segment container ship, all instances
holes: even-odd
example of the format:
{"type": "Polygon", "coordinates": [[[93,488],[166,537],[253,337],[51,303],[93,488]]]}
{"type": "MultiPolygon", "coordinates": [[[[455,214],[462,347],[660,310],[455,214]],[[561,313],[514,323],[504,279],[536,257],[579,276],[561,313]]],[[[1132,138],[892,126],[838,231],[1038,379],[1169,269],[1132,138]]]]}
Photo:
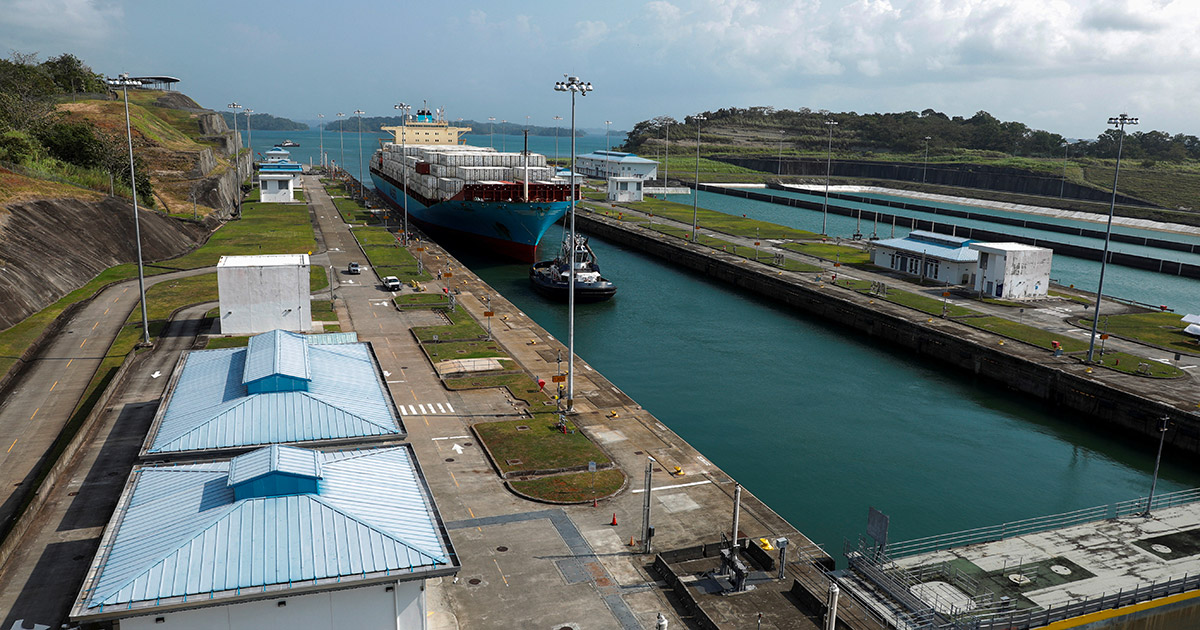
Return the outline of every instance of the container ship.
{"type": "Polygon", "coordinates": [[[460,136],[470,131],[469,127],[450,127],[440,110],[436,116],[426,108],[400,126],[380,128],[395,138],[385,143],[371,158],[369,170],[377,192],[397,209],[404,208],[406,196],[409,218],[427,231],[481,243],[490,249],[525,262],[534,262],[536,248],[545,231],[569,210],[571,186],[568,180],[556,178],[544,155],[522,152],[517,153],[499,152],[491,148],[460,144],[460,136]]]}

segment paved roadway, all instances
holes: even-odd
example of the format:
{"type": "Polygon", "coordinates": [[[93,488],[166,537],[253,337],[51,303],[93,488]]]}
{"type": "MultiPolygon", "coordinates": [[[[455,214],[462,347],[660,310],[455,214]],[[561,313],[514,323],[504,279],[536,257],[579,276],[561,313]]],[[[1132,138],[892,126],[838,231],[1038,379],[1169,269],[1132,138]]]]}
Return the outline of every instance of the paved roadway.
{"type": "MultiPolygon", "coordinates": [[[[4,488],[4,500],[0,507],[0,532],[7,531],[18,505],[29,494],[39,464],[67,422],[117,334],[139,302],[137,283],[136,279],[115,284],[104,290],[76,313],[12,387],[0,406],[0,487],[4,488]]],[[[172,279],[215,272],[211,267],[165,274],[145,278],[147,287],[172,279]]]]}
{"type": "MultiPolygon", "coordinates": [[[[20,547],[0,573],[0,609],[4,615],[0,628],[57,628],[66,621],[70,606],[97,549],[103,529],[115,507],[157,408],[158,401],[182,352],[192,346],[205,313],[216,304],[209,303],[189,307],[179,312],[157,339],[153,350],[139,355],[130,369],[125,387],[108,407],[88,448],[82,450],[71,470],[63,474],[20,547]]],[[[114,314],[120,323],[129,315],[114,314]]]]}

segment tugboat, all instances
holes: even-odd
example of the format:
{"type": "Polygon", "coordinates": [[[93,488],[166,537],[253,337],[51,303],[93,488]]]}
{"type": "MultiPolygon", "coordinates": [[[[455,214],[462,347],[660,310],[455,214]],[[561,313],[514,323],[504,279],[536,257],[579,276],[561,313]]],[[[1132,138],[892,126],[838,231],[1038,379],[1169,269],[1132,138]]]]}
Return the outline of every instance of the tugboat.
{"type": "Polygon", "coordinates": [[[276,146],[285,147],[298,147],[301,145],[289,139],[286,139],[281,143],[276,146]]]}
{"type": "MultiPolygon", "coordinates": [[[[581,235],[575,235],[575,301],[586,303],[608,300],[616,294],[617,286],[601,276],[596,257],[588,242],[587,238],[581,235]]],[[[565,235],[559,256],[554,259],[535,263],[531,266],[529,276],[534,287],[539,293],[556,300],[565,301],[569,299],[571,249],[569,235],[565,235]]]]}

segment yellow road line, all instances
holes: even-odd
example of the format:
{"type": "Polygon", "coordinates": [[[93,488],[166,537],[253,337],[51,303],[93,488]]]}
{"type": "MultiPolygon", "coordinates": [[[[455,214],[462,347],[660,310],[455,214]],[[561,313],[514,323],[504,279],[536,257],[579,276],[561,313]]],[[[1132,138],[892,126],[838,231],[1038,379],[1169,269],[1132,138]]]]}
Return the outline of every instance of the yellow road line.
{"type": "Polygon", "coordinates": [[[498,562],[494,557],[493,559],[497,567],[498,572],[499,572],[507,588],[509,585],[505,576],[503,572],[500,568],[498,562]]]}
{"type": "Polygon", "coordinates": [[[14,440],[13,442],[7,450],[6,453],[11,451],[17,442],[19,438],[14,440]]]}
{"type": "Polygon", "coordinates": [[[53,390],[59,381],[56,380],[52,386],[49,391],[53,391],[53,390]]]}
{"type": "Polygon", "coordinates": [[[69,367],[71,363],[72,361],[73,363],[73,358],[69,360],[65,367],[69,367]]]}
{"type": "Polygon", "coordinates": [[[81,343],[79,347],[82,348],[85,343],[86,343],[87,339],[85,338],[81,343]]]}
{"type": "Polygon", "coordinates": [[[109,313],[110,309],[111,308],[105,310],[104,315],[107,315],[109,313]]]}
{"type": "Polygon", "coordinates": [[[468,512],[472,518],[475,518],[475,516],[473,512],[469,506],[467,508],[468,512]]]}
{"type": "Polygon", "coordinates": [[[457,487],[459,487],[459,485],[453,473],[454,472],[450,472],[450,475],[456,486],[457,487]]]}
{"type": "Polygon", "coordinates": [[[97,321],[93,326],[92,330],[95,330],[99,323],[99,321],[97,321]]]}
{"type": "Polygon", "coordinates": [[[36,411],[31,415],[30,420],[32,420],[37,414],[40,410],[40,407],[34,410],[36,411]]]}

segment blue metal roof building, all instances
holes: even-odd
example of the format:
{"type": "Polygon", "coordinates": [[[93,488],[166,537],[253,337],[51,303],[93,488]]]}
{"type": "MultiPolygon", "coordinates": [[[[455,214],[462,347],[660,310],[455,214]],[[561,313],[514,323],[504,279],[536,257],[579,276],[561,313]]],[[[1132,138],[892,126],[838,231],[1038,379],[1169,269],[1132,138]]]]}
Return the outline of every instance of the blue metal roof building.
{"type": "Polygon", "coordinates": [[[598,150],[591,153],[576,156],[576,169],[578,173],[592,177],[637,177],[644,180],[657,177],[657,162],[626,152],[598,150]]]}
{"type": "Polygon", "coordinates": [[[396,584],[458,572],[459,561],[410,446],[402,446],[327,453],[285,446],[266,447],[226,461],[135,467],[101,541],[100,549],[70,614],[74,620],[91,621],[182,611],[356,588],[374,584],[396,584]]]}
{"type": "Polygon", "coordinates": [[[904,237],[875,241],[871,255],[873,264],[895,270],[905,274],[914,275],[946,284],[967,284],[973,282],[979,252],[968,247],[974,240],[925,231],[914,230],[904,237]]]}
{"type": "Polygon", "coordinates": [[[201,452],[234,454],[265,444],[353,445],[396,441],[405,437],[403,426],[368,343],[329,343],[329,339],[277,330],[252,337],[248,347],[197,351],[184,354],[174,373],[173,380],[153,422],[142,451],[143,457],[173,457],[201,452]]]}

